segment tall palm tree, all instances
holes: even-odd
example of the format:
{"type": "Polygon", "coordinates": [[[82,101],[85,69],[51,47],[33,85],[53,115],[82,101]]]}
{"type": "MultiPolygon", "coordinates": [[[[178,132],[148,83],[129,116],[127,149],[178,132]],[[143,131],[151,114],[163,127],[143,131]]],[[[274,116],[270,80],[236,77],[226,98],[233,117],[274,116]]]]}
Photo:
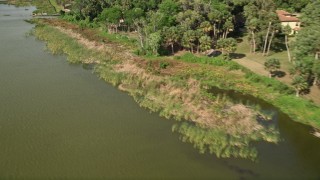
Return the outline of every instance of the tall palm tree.
{"type": "Polygon", "coordinates": [[[291,34],[292,30],[290,26],[288,25],[284,27],[283,26],[282,32],[284,33],[285,37],[285,43],[287,51],[288,57],[288,61],[291,62],[291,56],[289,48],[288,36],[291,34]]]}

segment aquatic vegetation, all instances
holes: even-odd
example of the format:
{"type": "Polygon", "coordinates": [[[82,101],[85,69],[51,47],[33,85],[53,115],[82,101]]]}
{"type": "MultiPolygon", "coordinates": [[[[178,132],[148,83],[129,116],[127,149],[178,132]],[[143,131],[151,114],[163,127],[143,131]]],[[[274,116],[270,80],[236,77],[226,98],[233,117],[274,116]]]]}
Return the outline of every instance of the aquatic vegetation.
{"type": "Polygon", "coordinates": [[[35,29],[34,34],[40,39],[46,41],[48,49],[55,54],[67,54],[69,63],[92,63],[96,64],[94,70],[100,78],[127,92],[138,102],[140,106],[159,113],[160,115],[169,119],[175,119],[183,123],[173,127],[174,132],[180,133],[183,141],[191,143],[202,152],[209,152],[223,158],[232,157],[248,158],[253,160],[257,158],[257,151],[251,143],[262,140],[277,144],[279,135],[275,128],[260,124],[257,119],[260,113],[256,110],[242,104],[236,104],[225,98],[207,92],[206,86],[211,85],[216,81],[219,86],[223,80],[226,84],[237,84],[237,79],[230,81],[232,75],[226,74],[223,67],[215,68],[214,72],[211,67],[207,67],[203,65],[195,66],[191,68],[191,64],[142,59],[124,51],[122,47],[115,44],[103,45],[88,41],[73,32],[54,27],[47,25],[38,25],[35,29]],[[167,64],[165,68],[161,66],[161,62],[167,64]]]}

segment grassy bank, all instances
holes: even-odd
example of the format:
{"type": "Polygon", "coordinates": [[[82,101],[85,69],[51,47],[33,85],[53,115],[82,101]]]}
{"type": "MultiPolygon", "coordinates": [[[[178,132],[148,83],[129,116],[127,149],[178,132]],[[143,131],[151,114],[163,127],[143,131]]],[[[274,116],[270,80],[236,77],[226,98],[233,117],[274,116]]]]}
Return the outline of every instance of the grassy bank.
{"type": "Polygon", "coordinates": [[[80,30],[74,25],[69,26],[60,24],[59,28],[52,27],[51,25],[58,26],[57,22],[52,22],[47,23],[39,22],[35,29],[34,33],[38,38],[47,42],[47,46],[50,51],[55,54],[67,54],[68,61],[72,63],[86,63],[95,64],[95,71],[99,77],[131,95],[139,105],[154,111],[167,118],[175,119],[179,122],[171,129],[181,134],[181,139],[191,143],[202,152],[208,152],[213,153],[220,157],[239,157],[252,159],[256,159],[257,155],[256,149],[252,146],[252,142],[264,140],[270,142],[278,142],[278,132],[271,126],[265,126],[259,123],[257,118],[261,114],[254,109],[241,104],[235,104],[227,99],[207,93],[208,86],[220,82],[216,85],[222,86],[221,81],[223,77],[227,79],[238,76],[239,72],[243,77],[243,73],[238,70],[231,70],[224,67],[208,66],[204,64],[198,64],[182,62],[174,60],[147,60],[132,54],[123,45],[108,41],[102,37],[92,36],[92,32],[97,35],[96,31],[91,29],[80,30]],[[87,41],[91,38],[96,38],[101,41],[87,41]]]}
{"type": "Polygon", "coordinates": [[[309,101],[305,99],[295,97],[293,88],[275,79],[272,79],[264,76],[258,75],[254,73],[248,69],[234,62],[230,61],[225,61],[218,58],[202,57],[197,57],[194,55],[189,53],[182,56],[175,57],[175,59],[187,62],[198,63],[205,64],[217,67],[222,67],[229,70],[233,71],[237,70],[241,73],[236,77],[226,71],[225,74],[221,73],[213,72],[209,72],[203,76],[198,72],[190,72],[201,80],[203,84],[210,86],[217,86],[220,88],[228,90],[234,90],[241,92],[245,94],[249,94],[266,101],[272,104],[288,115],[291,119],[304,124],[310,125],[320,130],[320,107],[309,101]]]}
{"type": "Polygon", "coordinates": [[[61,7],[57,4],[56,0],[8,0],[8,4],[11,4],[19,7],[28,6],[36,6],[37,10],[34,11],[34,13],[47,13],[48,15],[53,14],[57,14],[61,9],[61,7]]]}

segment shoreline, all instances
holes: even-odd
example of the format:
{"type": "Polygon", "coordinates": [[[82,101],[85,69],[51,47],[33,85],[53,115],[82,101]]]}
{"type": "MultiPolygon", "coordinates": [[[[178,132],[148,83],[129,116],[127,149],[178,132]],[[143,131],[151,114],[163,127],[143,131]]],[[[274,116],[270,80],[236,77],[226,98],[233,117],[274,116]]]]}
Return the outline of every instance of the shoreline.
{"type": "MultiPolygon", "coordinates": [[[[259,114],[256,110],[241,104],[236,104],[206,92],[206,87],[215,85],[219,87],[226,87],[228,83],[234,87],[240,87],[244,93],[253,92],[253,96],[262,96],[264,100],[269,98],[276,99],[275,94],[259,94],[259,87],[256,89],[252,89],[252,84],[248,85],[240,79],[231,80],[240,74],[238,69],[232,70],[221,67],[190,63],[175,60],[151,61],[135,55],[120,44],[108,41],[108,39],[99,39],[99,37],[90,37],[98,32],[88,29],[81,29],[76,25],[60,20],[46,20],[35,23],[41,26],[38,30],[42,28],[42,32],[37,32],[37,27],[34,34],[41,40],[46,41],[48,48],[55,54],[64,53],[68,55],[68,61],[72,63],[92,63],[96,64],[95,71],[99,77],[131,95],[140,106],[154,111],[167,118],[173,118],[179,121],[195,123],[197,125],[191,128],[187,125],[173,127],[173,131],[179,132],[184,140],[191,143],[201,152],[208,151],[215,154],[219,157],[240,157],[256,160],[257,154],[255,148],[250,145],[254,142],[263,140],[269,142],[277,143],[279,134],[277,130],[272,127],[265,127],[258,123],[256,118],[259,114]],[[61,34],[63,34],[75,42],[67,42],[54,43],[61,34]],[[206,135],[199,139],[195,139],[195,135],[185,134],[192,131],[199,132],[206,135]],[[168,68],[161,68],[161,62],[165,62],[169,64],[168,68]],[[219,134],[219,141],[211,138],[212,134],[219,134]],[[214,149],[214,147],[223,144],[225,145],[220,149],[214,149]],[[47,33],[49,28],[57,30],[55,32],[47,33]],[[226,152],[226,149],[231,149],[234,153],[226,152]],[[78,48],[68,47],[70,43],[78,48]],[[210,139],[210,142],[202,142],[206,139],[210,139]],[[49,37],[60,33],[57,37],[49,37]],[[86,51],[80,53],[79,48],[86,51]],[[207,76],[203,80],[203,73],[207,76]],[[228,136],[233,137],[231,140],[227,138],[228,136]]],[[[241,76],[245,76],[242,72],[241,76]]]]}

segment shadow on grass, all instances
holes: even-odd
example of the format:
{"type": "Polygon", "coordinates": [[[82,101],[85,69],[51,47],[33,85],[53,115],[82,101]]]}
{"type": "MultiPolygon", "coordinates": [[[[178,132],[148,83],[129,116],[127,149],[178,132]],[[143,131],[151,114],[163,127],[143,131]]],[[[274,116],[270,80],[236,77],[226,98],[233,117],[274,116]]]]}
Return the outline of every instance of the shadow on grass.
{"type": "Polygon", "coordinates": [[[222,52],[218,50],[214,50],[212,51],[207,55],[210,57],[216,57],[221,55],[222,53],[222,52]]]}
{"type": "Polygon", "coordinates": [[[233,59],[240,59],[246,57],[246,55],[241,53],[230,53],[230,58],[233,59]]]}
{"type": "Polygon", "coordinates": [[[311,92],[310,88],[308,88],[300,92],[301,95],[305,95],[310,94],[310,90],[311,92]]]}
{"type": "Polygon", "coordinates": [[[278,69],[278,71],[274,71],[273,73],[273,77],[277,77],[280,78],[284,77],[286,74],[287,73],[283,71],[279,71],[278,69]]]}

